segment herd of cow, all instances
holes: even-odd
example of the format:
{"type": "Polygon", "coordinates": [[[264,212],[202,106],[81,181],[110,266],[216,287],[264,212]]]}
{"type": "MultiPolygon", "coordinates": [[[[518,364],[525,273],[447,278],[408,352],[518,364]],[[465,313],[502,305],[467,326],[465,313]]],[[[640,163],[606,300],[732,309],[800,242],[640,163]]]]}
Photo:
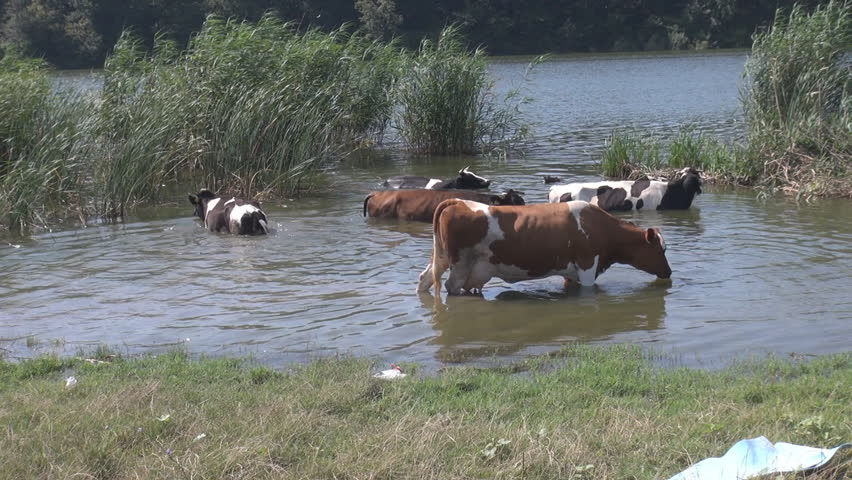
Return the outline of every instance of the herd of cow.
{"type": "MultiPolygon", "coordinates": [[[[666,258],[666,241],[657,228],[641,229],[632,223],[610,215],[609,211],[688,209],[696,195],[702,193],[700,173],[691,168],[685,168],[669,181],[638,180],[554,185],[550,190],[548,203],[526,205],[522,193],[511,189],[501,194],[480,192],[490,186],[490,181],[473,173],[466,166],[451,181],[410,176],[391,177],[383,183],[387,190],[371,192],[364,200],[363,216],[429,222],[433,223],[433,248],[430,262],[420,276],[417,292],[427,292],[433,285],[438,295],[442,273],[451,270],[445,285],[448,294],[480,294],[484,285],[494,276],[511,283],[524,280],[555,276],[564,277],[566,287],[572,284],[592,285],[598,276],[615,263],[626,264],[664,279],[671,277],[671,269],[666,258]]],[[[226,201],[205,189],[188,198],[195,207],[195,213],[210,231],[250,235],[268,233],[268,219],[257,202],[233,198],[226,201]]]]}

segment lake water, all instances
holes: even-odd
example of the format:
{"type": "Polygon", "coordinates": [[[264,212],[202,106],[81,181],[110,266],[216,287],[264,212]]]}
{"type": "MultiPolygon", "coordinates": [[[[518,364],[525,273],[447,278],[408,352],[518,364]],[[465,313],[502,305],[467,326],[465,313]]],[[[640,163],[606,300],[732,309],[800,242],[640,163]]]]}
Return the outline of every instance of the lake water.
{"type": "Polygon", "coordinates": [[[666,236],[673,282],[660,284],[647,274],[617,265],[600,277],[595,287],[563,291],[561,279],[552,278],[509,285],[493,279],[480,297],[444,297],[437,308],[432,297],[415,294],[418,275],[428,261],[431,248],[430,225],[367,220],[361,216],[362,198],[386,176],[403,173],[448,177],[465,165],[494,180],[493,191],[511,187],[525,192],[528,203],[546,201],[545,173],[583,181],[595,179],[600,148],[613,128],[637,127],[668,136],[687,123],[731,139],[741,134],[738,89],[746,54],[727,52],[702,55],[610,55],[557,58],[539,66],[524,83],[525,62],[504,58],[491,66],[501,92],[520,85],[533,100],[524,112],[535,125],[536,139],[526,156],[499,160],[471,157],[419,157],[396,151],[379,152],[346,161],[330,172],[332,187],[322,195],[265,205],[276,232],[262,239],[210,234],[195,220],[183,195],[162,208],[140,210],[124,224],[45,233],[24,241],[0,242],[0,344],[12,357],[31,354],[27,336],[68,354],[103,342],[133,353],[185,343],[194,354],[252,354],[272,366],[334,353],[366,354],[388,361],[418,361],[430,368],[457,362],[489,363],[550,351],[572,342],[631,342],[675,354],[688,365],[718,365],[738,357],[766,353],[820,354],[850,350],[852,343],[852,201],[826,199],[803,205],[782,197],[759,199],[753,191],[707,187],[689,211],[626,214],[637,225],[660,227],[666,236]]]}

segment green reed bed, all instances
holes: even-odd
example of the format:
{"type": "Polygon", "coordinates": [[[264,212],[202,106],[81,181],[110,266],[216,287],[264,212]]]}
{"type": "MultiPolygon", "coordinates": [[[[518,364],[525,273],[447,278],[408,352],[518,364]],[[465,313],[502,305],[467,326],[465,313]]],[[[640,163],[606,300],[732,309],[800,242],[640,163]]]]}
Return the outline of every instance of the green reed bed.
{"type": "Polygon", "coordinates": [[[70,93],[51,93],[49,71],[41,62],[6,56],[0,62],[0,137],[0,224],[18,230],[34,223],[44,224],[65,216],[70,211],[80,212],[80,189],[85,176],[85,162],[89,155],[90,137],[92,122],[90,103],[86,98],[70,93]]]}
{"type": "Polygon", "coordinates": [[[399,85],[400,110],[396,123],[403,141],[416,152],[450,154],[487,152],[511,149],[527,136],[527,128],[520,118],[519,107],[523,100],[514,91],[501,100],[494,92],[494,82],[488,74],[485,52],[480,48],[469,52],[456,28],[445,28],[437,40],[424,39],[399,85]]]}
{"type": "MultiPolygon", "coordinates": [[[[402,365],[411,376],[391,383],[371,378],[379,367],[366,358],[327,358],[279,371],[240,359],[192,359],[182,352],[134,358],[112,357],[103,349],[93,358],[105,363],[47,356],[16,363],[0,362],[0,446],[0,478],[421,478],[640,479],[667,478],[702,458],[721,455],[737,440],[764,435],[773,440],[827,447],[852,439],[852,356],[845,354],[802,360],[770,358],[713,371],[655,366],[648,353],[631,346],[572,346],[554,355],[496,368],[449,367],[436,374],[424,374],[414,365],[402,365]],[[65,377],[75,375],[77,386],[65,389],[65,377]]],[[[829,472],[804,478],[841,478],[849,463],[841,458],[829,472]]]]}
{"type": "Polygon", "coordinates": [[[747,83],[742,93],[744,110],[749,130],[749,149],[765,160],[761,183],[791,191],[802,191],[810,193],[838,193],[852,196],[852,94],[852,66],[847,53],[852,41],[852,1],[830,1],[809,13],[796,5],[789,14],[779,11],[771,28],[755,35],[751,54],[746,65],[747,83]]]}
{"type": "Polygon", "coordinates": [[[779,11],[771,28],[755,35],[752,52],[746,64],[746,84],[741,94],[747,128],[746,145],[729,145],[690,127],[685,128],[667,144],[639,132],[614,132],[603,153],[601,165],[604,176],[632,178],[648,174],[665,174],[685,166],[692,166],[705,171],[711,179],[728,183],[742,184],[803,195],[832,195],[852,197],[852,84],[852,63],[846,56],[846,50],[852,41],[852,2],[828,2],[809,13],[796,6],[788,15],[779,11]],[[661,161],[657,153],[662,147],[666,152],[661,161]]]}
{"type": "Polygon", "coordinates": [[[504,151],[527,133],[515,105],[497,103],[482,51],[466,50],[456,29],[448,28],[437,43],[425,42],[417,53],[405,52],[393,42],[381,42],[343,27],[328,33],[317,30],[301,31],[269,14],[254,24],[210,17],[185,49],[160,35],[150,52],[131,34],[123,33],[105,64],[103,94],[96,99],[51,91],[49,73],[40,63],[3,59],[0,104],[6,114],[0,121],[2,191],[0,209],[3,227],[43,225],[70,212],[80,218],[119,219],[137,204],[157,202],[164,187],[185,182],[243,196],[282,196],[311,188],[331,161],[343,158],[356,149],[380,144],[389,126],[401,131],[402,147],[426,153],[463,153],[504,151]]]}
{"type": "Polygon", "coordinates": [[[103,130],[119,137],[118,145],[128,149],[118,157],[118,173],[130,178],[137,190],[131,196],[121,183],[117,192],[128,197],[113,200],[114,191],[105,197],[122,211],[130,200],[148,200],[165,176],[188,176],[218,190],[251,196],[263,192],[280,195],[294,192],[304,179],[353,148],[361,140],[381,136],[392,111],[392,90],[402,62],[399,51],[391,44],[381,44],[342,30],[328,34],[313,30],[301,32],[269,15],[255,25],[210,18],[185,52],[178,52],[174,45],[161,40],[148,57],[131,37],[124,37],[107,63],[103,130]],[[121,173],[141,167],[133,176],[121,173]],[[141,166],[134,164],[141,158],[148,158],[141,166]]]}

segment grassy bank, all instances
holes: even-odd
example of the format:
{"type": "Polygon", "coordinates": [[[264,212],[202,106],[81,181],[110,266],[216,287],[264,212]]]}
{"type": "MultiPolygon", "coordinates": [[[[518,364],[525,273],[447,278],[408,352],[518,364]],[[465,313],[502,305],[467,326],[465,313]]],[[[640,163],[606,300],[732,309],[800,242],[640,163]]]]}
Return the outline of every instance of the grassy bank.
{"type": "Polygon", "coordinates": [[[130,359],[114,358],[99,364],[45,357],[17,364],[0,363],[0,421],[5,427],[0,434],[0,478],[301,478],[664,478],[705,457],[720,455],[738,439],[764,435],[772,440],[831,447],[852,437],[852,354],[801,361],[770,359],[715,371],[655,367],[638,348],[616,346],[603,348],[571,347],[556,355],[498,369],[447,368],[436,376],[420,375],[414,365],[402,365],[413,375],[391,383],[370,378],[376,368],[364,359],[324,359],[279,372],[245,361],[226,359],[191,360],[181,353],[130,359]],[[75,388],[65,389],[65,378],[72,374],[79,380],[75,388]]]}
{"type": "Polygon", "coordinates": [[[845,56],[852,39],[852,1],[833,1],[817,8],[811,14],[796,6],[788,14],[779,10],[772,27],[755,35],[751,54],[746,64],[746,83],[741,94],[747,129],[747,142],[743,145],[726,145],[711,137],[689,129],[683,131],[666,145],[641,132],[614,132],[606,147],[602,160],[602,170],[605,175],[615,177],[637,177],[647,173],[656,174],[690,165],[703,170],[715,181],[756,186],[801,195],[828,195],[852,197],[852,67],[845,56]]]}

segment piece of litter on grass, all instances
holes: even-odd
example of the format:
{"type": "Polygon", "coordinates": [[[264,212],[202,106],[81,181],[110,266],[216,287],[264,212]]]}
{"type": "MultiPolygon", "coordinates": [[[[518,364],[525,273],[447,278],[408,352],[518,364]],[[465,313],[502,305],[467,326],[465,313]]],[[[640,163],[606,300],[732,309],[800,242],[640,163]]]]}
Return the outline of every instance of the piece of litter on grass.
{"type": "Polygon", "coordinates": [[[170,420],[170,414],[165,414],[157,418],[159,422],[166,422],[170,420]]]}
{"type": "Polygon", "coordinates": [[[206,437],[206,433],[201,433],[195,437],[193,441],[198,441],[203,439],[206,437]]]}
{"type": "Polygon", "coordinates": [[[387,380],[392,380],[405,377],[408,375],[403,373],[401,369],[398,365],[391,363],[391,369],[385,370],[375,374],[374,377],[375,378],[387,380]]]}
{"type": "Polygon", "coordinates": [[[839,450],[852,447],[852,443],[843,444],[833,449],[823,449],[780,442],[773,444],[763,436],[755,438],[742,440],[733,445],[722,457],[715,457],[702,460],[684,471],[670,478],[669,480],[735,479],[748,479],[776,473],[789,473],[820,468],[826,465],[839,450]]]}
{"type": "Polygon", "coordinates": [[[77,383],[77,379],[73,376],[69,376],[68,378],[67,376],[65,383],[65,387],[66,389],[70,389],[75,387],[77,383]]]}

